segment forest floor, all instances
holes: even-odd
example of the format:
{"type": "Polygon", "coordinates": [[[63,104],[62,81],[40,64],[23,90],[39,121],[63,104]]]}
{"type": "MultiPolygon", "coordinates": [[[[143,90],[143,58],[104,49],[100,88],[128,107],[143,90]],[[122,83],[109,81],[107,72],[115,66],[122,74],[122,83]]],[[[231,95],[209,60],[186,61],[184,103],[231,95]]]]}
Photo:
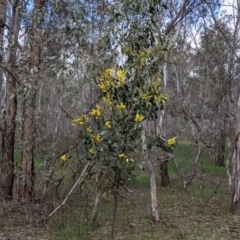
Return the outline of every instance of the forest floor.
{"type": "MultiPolygon", "coordinates": [[[[230,199],[226,179],[222,182],[215,194],[214,192],[217,188],[220,180],[215,182],[211,182],[211,185],[215,185],[215,189],[205,186],[202,188],[194,183],[190,188],[189,194],[184,188],[182,183],[177,176],[171,175],[171,185],[167,187],[158,189],[158,196],[160,219],[159,223],[155,224],[151,221],[149,184],[147,176],[137,177],[130,187],[132,192],[123,189],[119,198],[117,213],[115,233],[115,239],[135,240],[180,239],[203,239],[201,240],[209,239],[240,239],[240,218],[232,215],[229,210],[230,199]]],[[[83,192],[76,193],[71,196],[68,201],[48,222],[44,222],[43,218],[39,217],[43,210],[38,208],[38,203],[32,203],[27,206],[18,202],[2,203],[0,214],[0,240],[51,239],[78,239],[91,240],[109,239],[113,207],[113,202],[110,194],[103,197],[96,226],[94,230],[87,224],[90,220],[93,204],[90,198],[94,197],[83,192]]]]}
{"type": "MultiPolygon", "coordinates": [[[[189,193],[183,186],[183,182],[174,171],[174,164],[169,163],[170,180],[171,184],[167,187],[161,187],[158,185],[158,199],[160,219],[160,223],[154,224],[151,219],[151,205],[149,187],[149,179],[146,170],[138,173],[134,181],[129,185],[129,189],[122,189],[119,197],[115,227],[115,240],[160,240],[178,240],[182,239],[191,240],[220,240],[231,239],[236,240],[240,239],[240,217],[232,215],[230,211],[230,205],[231,195],[228,188],[228,180],[225,173],[225,168],[211,165],[204,161],[200,164],[198,174],[189,188],[189,193]]],[[[77,189],[69,198],[65,205],[61,208],[48,220],[47,216],[61,200],[50,204],[40,204],[37,200],[27,204],[14,200],[10,202],[1,202],[0,213],[0,240],[61,240],[65,239],[78,240],[98,240],[109,239],[113,210],[113,199],[111,193],[105,193],[101,201],[99,213],[94,231],[89,224],[93,207],[94,194],[89,188],[83,186],[77,189]]],[[[187,165],[183,168],[184,165],[179,164],[181,173],[188,172],[187,165]]],[[[159,183],[158,171],[156,171],[158,183],[159,183]]],[[[154,163],[157,170],[158,168],[158,163],[154,163]]]]}

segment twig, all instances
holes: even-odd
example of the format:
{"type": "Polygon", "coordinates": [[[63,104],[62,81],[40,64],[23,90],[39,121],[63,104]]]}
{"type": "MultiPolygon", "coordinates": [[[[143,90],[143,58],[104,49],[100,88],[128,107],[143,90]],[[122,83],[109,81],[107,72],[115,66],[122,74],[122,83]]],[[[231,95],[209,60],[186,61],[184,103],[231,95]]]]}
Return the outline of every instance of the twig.
{"type": "Polygon", "coordinates": [[[125,185],[123,186],[128,192],[133,193],[136,191],[130,189],[125,185]]]}
{"type": "Polygon", "coordinates": [[[65,204],[69,196],[70,196],[74,189],[77,185],[81,179],[82,177],[85,173],[90,163],[89,161],[85,166],[82,172],[77,180],[67,195],[63,202],[54,209],[49,215],[50,218],[60,207],[61,207],[65,204]]]}
{"type": "Polygon", "coordinates": [[[18,77],[11,69],[7,67],[2,65],[1,63],[0,66],[0,67],[6,71],[7,71],[7,72],[13,79],[16,83],[18,83],[19,86],[24,87],[24,84],[20,81],[18,77]]]}
{"type": "Polygon", "coordinates": [[[51,162],[48,175],[45,186],[43,190],[42,197],[42,199],[44,199],[47,191],[48,186],[52,177],[53,172],[53,168],[58,158],[63,155],[70,151],[78,146],[78,143],[74,144],[76,145],[70,146],[62,151],[62,152],[53,158],[51,162]]]}
{"type": "Polygon", "coordinates": [[[205,207],[206,207],[208,203],[214,194],[217,194],[217,192],[224,178],[225,174],[225,171],[224,174],[221,179],[216,188],[213,192],[208,198],[204,206],[205,207]]]}

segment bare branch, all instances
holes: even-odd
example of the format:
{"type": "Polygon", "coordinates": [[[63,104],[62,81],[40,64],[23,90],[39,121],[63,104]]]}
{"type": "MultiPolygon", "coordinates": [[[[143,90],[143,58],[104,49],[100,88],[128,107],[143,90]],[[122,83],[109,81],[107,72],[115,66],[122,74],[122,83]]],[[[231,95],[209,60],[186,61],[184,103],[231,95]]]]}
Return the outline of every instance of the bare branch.
{"type": "Polygon", "coordinates": [[[77,180],[67,195],[63,202],[54,209],[49,215],[50,218],[59,208],[60,208],[65,204],[68,199],[68,198],[72,193],[75,188],[85,173],[90,164],[90,162],[88,162],[85,166],[82,172],[77,180]]]}

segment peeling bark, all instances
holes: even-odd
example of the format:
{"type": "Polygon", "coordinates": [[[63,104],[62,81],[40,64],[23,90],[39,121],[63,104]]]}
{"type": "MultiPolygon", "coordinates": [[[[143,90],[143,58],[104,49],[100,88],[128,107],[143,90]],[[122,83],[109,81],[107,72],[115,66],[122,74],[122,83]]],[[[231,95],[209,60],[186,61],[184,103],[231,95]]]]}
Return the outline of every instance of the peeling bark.
{"type": "MultiPolygon", "coordinates": [[[[14,181],[14,154],[15,134],[16,124],[15,122],[17,111],[16,82],[12,75],[8,73],[7,78],[5,92],[4,100],[2,106],[3,125],[2,138],[2,151],[1,168],[0,189],[0,193],[4,199],[12,199],[13,195],[12,189],[14,181]]],[[[11,11],[10,30],[8,34],[9,59],[7,59],[9,63],[9,70],[11,73],[15,71],[16,57],[16,43],[18,39],[20,24],[20,6],[22,5],[22,1],[15,1],[11,6],[11,11]]],[[[2,3],[0,7],[5,6],[2,10],[6,11],[7,6],[2,3]]]]}
{"type": "Polygon", "coordinates": [[[34,10],[35,14],[32,25],[31,34],[31,53],[29,63],[29,67],[28,84],[29,86],[26,93],[24,97],[23,106],[23,119],[24,119],[22,127],[22,144],[21,163],[20,172],[21,176],[18,187],[18,197],[21,199],[28,199],[33,197],[34,187],[34,143],[35,121],[35,113],[37,90],[38,82],[40,75],[39,76],[41,57],[40,59],[41,53],[41,24],[43,15],[42,11],[44,6],[45,1],[39,0],[34,0],[34,10]]]}

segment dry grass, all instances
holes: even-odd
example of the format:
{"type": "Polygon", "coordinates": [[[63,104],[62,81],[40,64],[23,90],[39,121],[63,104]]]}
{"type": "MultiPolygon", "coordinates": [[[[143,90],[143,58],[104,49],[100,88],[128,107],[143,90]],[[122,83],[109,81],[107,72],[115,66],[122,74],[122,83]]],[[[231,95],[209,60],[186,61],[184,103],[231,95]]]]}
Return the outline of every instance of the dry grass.
{"type": "MultiPolygon", "coordinates": [[[[115,240],[144,240],[148,239],[155,240],[176,240],[180,239],[193,240],[213,240],[240,239],[240,218],[231,214],[229,210],[230,202],[230,193],[228,189],[228,180],[224,173],[225,169],[207,164],[207,160],[201,162],[198,174],[194,181],[190,186],[189,194],[183,187],[183,183],[174,172],[174,165],[169,165],[171,186],[164,188],[158,187],[158,197],[160,220],[159,224],[153,224],[151,217],[149,183],[147,172],[143,171],[137,174],[138,176],[129,187],[133,192],[123,189],[119,197],[116,222],[115,236],[115,240]]],[[[113,207],[113,200],[110,193],[106,193],[101,201],[100,210],[97,221],[97,226],[93,231],[89,223],[93,207],[94,193],[90,186],[84,184],[75,191],[70,197],[66,204],[47,222],[45,221],[48,214],[53,208],[53,201],[55,206],[60,202],[52,191],[47,202],[40,204],[37,202],[31,202],[27,204],[18,201],[2,202],[0,210],[0,240],[23,240],[27,239],[32,240],[61,240],[65,239],[78,240],[98,240],[109,239],[113,207]]],[[[188,172],[190,164],[186,162],[187,157],[189,153],[185,153],[183,148],[178,153],[179,158],[178,160],[180,173],[188,172]]],[[[61,186],[62,193],[66,193],[67,184],[61,186]]],[[[156,162],[155,166],[157,169],[158,165],[156,162]]]]}
{"type": "MultiPolygon", "coordinates": [[[[149,188],[148,190],[147,177],[143,175],[132,184],[131,188],[135,192],[122,191],[119,201],[118,208],[118,213],[116,223],[115,239],[130,240],[135,239],[140,240],[153,239],[167,239],[165,240],[174,239],[194,239],[210,239],[240,239],[240,219],[232,215],[229,211],[229,196],[226,179],[222,184],[221,191],[214,194],[205,208],[206,201],[216,188],[204,187],[203,189],[198,183],[194,183],[191,188],[191,192],[187,193],[183,188],[182,183],[175,175],[171,175],[171,186],[158,189],[159,212],[161,216],[161,220],[159,224],[153,224],[151,220],[149,188]]],[[[109,237],[112,212],[112,198],[110,194],[102,200],[100,212],[98,218],[98,227],[92,231],[88,224],[92,209],[91,196],[84,200],[84,197],[72,197],[64,211],[60,212],[55,216],[50,225],[52,230],[51,235],[52,239],[80,239],[93,240],[108,239],[109,237]],[[84,206],[85,201],[89,203],[84,206]]]]}
{"type": "Polygon", "coordinates": [[[50,240],[51,238],[48,233],[48,227],[41,220],[40,207],[37,203],[33,203],[24,204],[14,200],[9,202],[1,202],[0,215],[0,240],[39,240],[41,239],[50,240]]]}
{"type": "MultiPolygon", "coordinates": [[[[159,210],[161,218],[160,223],[154,225],[151,220],[150,204],[150,200],[147,175],[144,173],[134,181],[130,187],[133,192],[123,190],[119,198],[116,223],[115,240],[130,240],[134,239],[141,240],[151,239],[155,240],[184,239],[202,240],[209,239],[240,239],[240,219],[229,212],[229,205],[230,199],[227,187],[227,179],[224,180],[219,191],[211,197],[206,207],[205,206],[206,202],[216,188],[218,183],[217,178],[213,181],[204,187],[197,181],[191,185],[191,193],[187,193],[183,188],[182,183],[175,174],[171,174],[171,186],[158,189],[158,194],[159,210]]],[[[96,229],[92,231],[88,223],[90,219],[93,203],[93,194],[87,189],[82,189],[71,196],[66,205],[59,211],[53,217],[48,224],[42,223],[44,209],[35,202],[24,204],[14,201],[7,203],[3,203],[0,212],[0,227],[1,231],[0,236],[0,240],[51,239],[72,239],[97,240],[109,238],[113,204],[111,194],[106,194],[102,200],[96,229]]]]}

